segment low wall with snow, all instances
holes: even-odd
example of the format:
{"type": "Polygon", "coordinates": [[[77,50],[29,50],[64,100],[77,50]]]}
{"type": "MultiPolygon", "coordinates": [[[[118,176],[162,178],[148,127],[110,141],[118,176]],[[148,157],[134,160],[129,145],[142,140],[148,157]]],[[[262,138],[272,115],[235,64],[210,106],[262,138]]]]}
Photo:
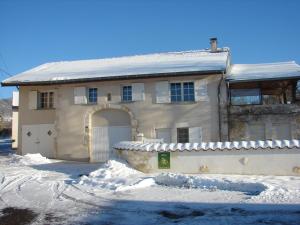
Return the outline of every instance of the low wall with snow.
{"type": "Polygon", "coordinates": [[[297,139],[290,141],[268,141],[252,142],[248,141],[238,142],[215,142],[196,144],[167,144],[151,143],[129,142],[122,142],[116,145],[115,148],[120,156],[129,162],[135,168],[144,172],[172,172],[189,173],[236,174],[279,175],[300,175],[300,143],[297,139]],[[159,154],[169,152],[170,156],[169,168],[159,169],[159,154]]]}

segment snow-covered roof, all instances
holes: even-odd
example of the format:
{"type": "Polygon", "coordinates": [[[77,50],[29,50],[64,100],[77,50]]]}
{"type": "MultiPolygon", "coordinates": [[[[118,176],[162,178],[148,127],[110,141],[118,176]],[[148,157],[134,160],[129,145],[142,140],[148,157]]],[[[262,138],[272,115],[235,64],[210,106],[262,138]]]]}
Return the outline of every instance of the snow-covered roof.
{"type": "Polygon", "coordinates": [[[256,81],[263,80],[278,80],[287,79],[300,78],[300,67],[294,60],[289,62],[266,63],[260,64],[236,64],[232,65],[227,75],[226,80],[233,83],[234,82],[256,81]]]}
{"type": "Polygon", "coordinates": [[[175,52],[151,54],[113,58],[86,60],[70,61],[56,62],[43,64],[30,70],[21,73],[7,79],[2,82],[2,85],[19,85],[45,83],[61,83],[96,80],[121,79],[128,78],[152,76],[162,76],[172,74],[206,72],[220,72],[226,70],[227,62],[229,55],[229,48],[224,48],[216,52],[210,52],[210,50],[199,50],[179,52],[175,52]]]}
{"type": "Polygon", "coordinates": [[[268,140],[266,141],[243,141],[221,142],[213,142],[191,143],[184,143],[186,144],[178,143],[149,143],[135,142],[125,141],[114,145],[114,149],[124,150],[141,151],[154,152],[152,151],[158,152],[181,151],[212,151],[235,150],[266,149],[271,149],[294,148],[300,148],[300,140],[274,140],[272,141],[268,140]]]}

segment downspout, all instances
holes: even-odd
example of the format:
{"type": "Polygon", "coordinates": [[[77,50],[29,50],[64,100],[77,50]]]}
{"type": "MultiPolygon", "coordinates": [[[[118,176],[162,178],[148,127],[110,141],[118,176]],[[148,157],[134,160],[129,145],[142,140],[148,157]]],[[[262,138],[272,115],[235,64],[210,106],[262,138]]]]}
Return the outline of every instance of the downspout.
{"type": "Polygon", "coordinates": [[[224,70],[222,73],[222,76],[219,82],[218,87],[218,113],[219,119],[218,117],[219,133],[219,140],[221,143],[222,128],[221,115],[222,117],[221,112],[221,104],[220,106],[221,98],[221,90],[220,92],[221,85],[224,79],[224,70]]]}

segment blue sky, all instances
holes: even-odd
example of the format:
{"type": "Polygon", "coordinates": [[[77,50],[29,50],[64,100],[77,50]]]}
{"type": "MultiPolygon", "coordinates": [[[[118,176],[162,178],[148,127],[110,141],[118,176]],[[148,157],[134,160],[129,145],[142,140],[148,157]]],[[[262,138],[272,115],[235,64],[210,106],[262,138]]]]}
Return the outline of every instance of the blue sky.
{"type": "MultiPolygon", "coordinates": [[[[300,0],[259,0],[253,1],[216,0],[212,1],[174,0],[135,0],[102,0],[25,0],[0,0],[0,80],[7,78],[7,73],[13,75],[46,62],[69,60],[98,58],[169,51],[176,51],[207,48],[209,44],[209,37],[218,37],[219,46],[227,46],[231,48],[233,63],[257,63],[294,60],[300,64],[300,12],[300,0]]],[[[0,88],[0,98],[10,97],[13,88],[0,88]]]]}

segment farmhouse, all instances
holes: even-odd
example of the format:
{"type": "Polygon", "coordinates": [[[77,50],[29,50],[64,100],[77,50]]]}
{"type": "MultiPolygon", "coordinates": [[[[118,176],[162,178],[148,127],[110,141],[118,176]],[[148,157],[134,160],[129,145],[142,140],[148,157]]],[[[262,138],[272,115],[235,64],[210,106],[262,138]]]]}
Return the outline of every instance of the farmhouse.
{"type": "Polygon", "coordinates": [[[39,153],[50,158],[96,162],[106,161],[113,154],[113,145],[121,141],[133,141],[175,143],[193,143],[260,140],[300,139],[300,109],[298,103],[297,82],[300,77],[300,66],[293,62],[263,64],[235,65],[231,63],[229,48],[217,48],[217,38],[211,38],[209,49],[180,52],[173,52],[114,58],[47,63],[4,80],[2,86],[19,86],[19,101],[16,119],[18,123],[13,130],[16,140],[18,154],[39,153]]]}

